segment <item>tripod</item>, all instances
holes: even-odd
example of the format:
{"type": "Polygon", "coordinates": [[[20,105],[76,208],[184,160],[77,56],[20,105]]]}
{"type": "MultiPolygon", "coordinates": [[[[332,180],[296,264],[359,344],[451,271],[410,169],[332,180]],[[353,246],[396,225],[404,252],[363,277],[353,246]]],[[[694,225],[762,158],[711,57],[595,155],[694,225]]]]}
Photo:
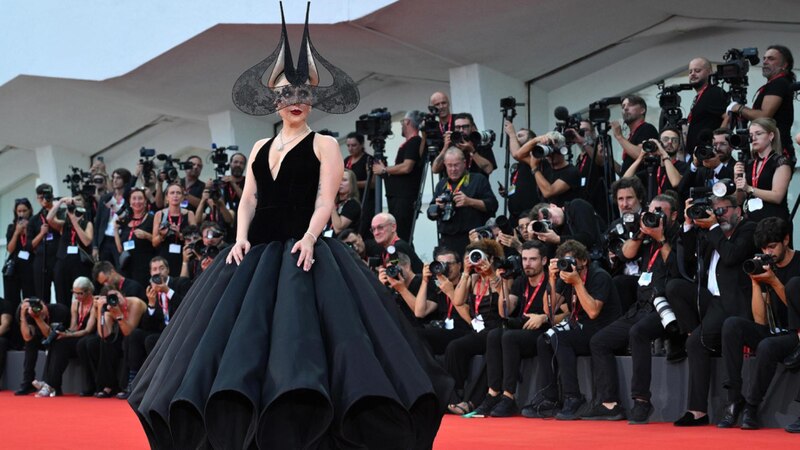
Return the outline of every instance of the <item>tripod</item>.
{"type": "MultiPolygon", "coordinates": [[[[605,205],[608,219],[610,223],[616,216],[614,201],[610,192],[610,187],[615,177],[613,155],[611,144],[611,138],[608,133],[610,126],[608,120],[599,120],[593,122],[598,132],[598,138],[595,144],[594,152],[595,158],[601,143],[604,151],[603,164],[602,188],[606,194],[606,200],[605,205]]],[[[595,169],[594,161],[591,161],[589,173],[587,179],[592,179],[592,173],[595,169]]]]}
{"type": "MultiPolygon", "coordinates": [[[[409,237],[409,244],[413,245],[414,233],[419,215],[422,209],[422,197],[426,180],[426,175],[428,171],[428,165],[431,164],[436,157],[439,149],[436,145],[429,145],[427,147],[427,158],[421,159],[420,162],[422,165],[422,170],[419,187],[417,193],[417,198],[414,204],[414,216],[411,225],[411,229],[409,237]]],[[[433,171],[431,170],[430,174],[431,182],[431,192],[433,196],[435,192],[436,183],[433,171]]]]}

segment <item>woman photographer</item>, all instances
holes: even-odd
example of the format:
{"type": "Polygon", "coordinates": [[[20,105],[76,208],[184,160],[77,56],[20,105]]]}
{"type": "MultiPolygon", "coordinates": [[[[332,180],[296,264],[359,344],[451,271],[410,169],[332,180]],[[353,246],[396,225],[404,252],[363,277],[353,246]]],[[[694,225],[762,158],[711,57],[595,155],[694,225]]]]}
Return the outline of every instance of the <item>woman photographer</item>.
{"type": "Polygon", "coordinates": [[[232,211],[226,206],[223,191],[225,185],[223,183],[209,179],[206,183],[201,197],[195,212],[196,223],[201,223],[204,221],[210,221],[216,224],[228,234],[232,226],[234,218],[232,211]]]}
{"type": "Polygon", "coordinates": [[[9,302],[12,308],[16,309],[22,299],[35,295],[32,262],[33,251],[30,238],[27,232],[28,223],[33,212],[31,202],[26,198],[15,199],[14,208],[14,219],[8,226],[6,236],[8,258],[3,268],[4,296],[5,300],[9,302]]]}
{"type": "Polygon", "coordinates": [[[152,243],[153,215],[149,213],[149,204],[144,189],[138,187],[131,190],[129,198],[130,207],[114,224],[114,234],[117,250],[120,254],[120,271],[124,276],[135,280],[144,286],[148,284],[149,277],[149,262],[154,255],[154,249],[152,243]]]}
{"type": "Polygon", "coordinates": [[[87,217],[84,200],[80,195],[76,197],[68,197],[56,200],[52,209],[48,212],[47,221],[50,228],[60,233],[60,238],[56,255],[56,261],[54,269],[54,281],[56,293],[56,299],[58,303],[67,306],[71,303],[70,287],[75,279],[79,277],[91,277],[93,261],[91,256],[94,233],[93,224],[87,217]]]}
{"type": "Polygon", "coordinates": [[[166,193],[168,206],[156,213],[153,221],[152,242],[156,255],[164,257],[169,263],[171,276],[179,276],[181,269],[183,246],[185,241],[182,233],[185,227],[196,224],[194,212],[180,207],[185,198],[183,187],[178,182],[173,182],[167,188],[166,193]]]}
{"type": "Polygon", "coordinates": [[[346,228],[358,229],[361,210],[361,206],[359,200],[359,193],[357,187],[357,181],[355,173],[350,170],[344,170],[343,176],[338,191],[336,199],[336,206],[332,211],[331,218],[327,227],[328,230],[332,229],[334,234],[338,234],[346,228]]]}
{"type": "Polygon", "coordinates": [[[70,323],[67,329],[58,329],[55,323],[50,324],[55,328],[47,339],[50,341],[45,368],[44,380],[40,381],[33,381],[33,385],[38,391],[35,397],[54,397],[61,394],[62,376],[68,365],[70,358],[77,357],[77,346],[80,339],[94,332],[96,323],[96,312],[93,306],[93,293],[94,287],[90,279],[85,277],[79,277],[73,282],[72,289],[73,298],[70,310],[70,323]]]}
{"type": "Polygon", "coordinates": [[[747,163],[737,162],[734,168],[734,173],[738,199],[740,203],[744,202],[744,209],[749,219],[755,222],[767,217],[779,217],[791,223],[787,202],[787,192],[791,176],[792,164],[788,158],[783,155],[780,134],[774,120],[769,118],[758,118],[751,121],[749,128],[752,157],[747,163]]]}
{"type": "Polygon", "coordinates": [[[473,379],[469,391],[465,393],[464,386],[468,373],[470,362],[473,356],[485,353],[487,338],[490,330],[500,327],[502,323],[504,301],[510,287],[510,280],[503,280],[496,272],[495,267],[504,256],[502,246],[494,240],[482,239],[467,246],[464,259],[464,270],[456,288],[452,301],[455,306],[469,305],[473,332],[450,342],[445,350],[445,365],[447,370],[454,379],[456,395],[464,401],[447,406],[450,412],[456,414],[466,414],[472,411],[476,403],[481,400],[486,390],[485,382],[480,387],[473,379]]]}

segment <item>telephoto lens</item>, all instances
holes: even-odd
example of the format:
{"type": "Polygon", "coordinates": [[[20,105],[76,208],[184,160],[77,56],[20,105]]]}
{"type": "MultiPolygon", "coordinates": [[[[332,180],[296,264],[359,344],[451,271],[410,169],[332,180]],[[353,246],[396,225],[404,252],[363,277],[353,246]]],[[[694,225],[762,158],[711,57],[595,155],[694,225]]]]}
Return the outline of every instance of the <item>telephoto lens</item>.
{"type": "Polygon", "coordinates": [[[774,262],[772,256],[767,254],[755,254],[754,257],[743,262],[742,267],[743,271],[749,275],[758,275],[766,272],[765,266],[771,266],[774,262]]]}
{"type": "Polygon", "coordinates": [[[531,227],[534,232],[541,233],[547,232],[547,231],[552,229],[552,222],[548,220],[539,220],[532,222],[531,227]]]}

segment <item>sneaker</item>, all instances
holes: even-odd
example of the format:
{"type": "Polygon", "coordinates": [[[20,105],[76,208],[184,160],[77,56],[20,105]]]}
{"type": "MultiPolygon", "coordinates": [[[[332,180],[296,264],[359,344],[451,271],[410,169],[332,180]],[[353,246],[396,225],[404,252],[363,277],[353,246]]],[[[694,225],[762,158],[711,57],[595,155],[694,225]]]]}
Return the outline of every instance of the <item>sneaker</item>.
{"type": "Polygon", "coordinates": [[[35,397],[40,398],[50,397],[54,397],[56,396],[56,392],[52,387],[47,384],[43,382],[39,382],[41,387],[37,393],[36,393],[35,397]]]}
{"type": "Polygon", "coordinates": [[[617,421],[625,419],[625,412],[621,405],[617,404],[612,408],[610,409],[606,407],[601,403],[597,403],[591,408],[582,414],[581,418],[589,420],[600,420],[617,421]]]}
{"type": "Polygon", "coordinates": [[[38,391],[42,389],[42,387],[46,384],[42,381],[38,380],[35,380],[31,382],[32,386],[38,391]]]}
{"type": "Polygon", "coordinates": [[[544,399],[529,405],[522,408],[521,413],[522,416],[528,418],[550,418],[554,417],[560,406],[554,401],[548,399],[544,399]]]}
{"type": "Polygon", "coordinates": [[[497,404],[501,401],[502,393],[494,396],[487,394],[485,398],[481,404],[473,411],[466,416],[473,417],[488,417],[497,404]]]}
{"type": "Polygon", "coordinates": [[[512,417],[516,415],[518,411],[517,405],[514,399],[504,395],[501,395],[501,399],[499,403],[492,409],[491,413],[491,417],[512,417]]]}
{"type": "Polygon", "coordinates": [[[581,407],[585,403],[585,399],[582,395],[578,397],[566,397],[562,409],[555,415],[556,419],[561,420],[575,420],[580,418],[578,413],[581,407]]]}
{"type": "Polygon", "coordinates": [[[649,417],[653,414],[654,408],[650,401],[642,400],[634,400],[632,409],[631,410],[628,423],[633,425],[640,424],[647,424],[649,421],[649,417]]]}

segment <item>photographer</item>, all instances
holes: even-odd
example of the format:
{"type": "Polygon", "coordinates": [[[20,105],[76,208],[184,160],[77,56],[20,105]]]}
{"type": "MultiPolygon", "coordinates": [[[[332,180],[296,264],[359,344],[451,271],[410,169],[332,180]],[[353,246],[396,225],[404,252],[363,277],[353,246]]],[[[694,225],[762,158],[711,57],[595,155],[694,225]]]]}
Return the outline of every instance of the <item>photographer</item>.
{"type": "Polygon", "coordinates": [[[414,313],[418,320],[425,320],[424,327],[419,332],[434,355],[443,355],[449,342],[472,332],[470,312],[467,305],[456,307],[452,301],[455,294],[455,289],[461,277],[463,262],[459,254],[452,250],[440,246],[434,253],[434,263],[424,265],[422,276],[422,282],[416,295],[414,313]]]}
{"type": "Polygon", "coordinates": [[[625,124],[627,125],[629,132],[627,136],[623,136],[621,125],[617,120],[610,123],[615,138],[623,150],[623,159],[621,172],[625,173],[636,158],[638,158],[642,150],[641,144],[650,139],[658,139],[659,136],[656,127],[645,121],[647,106],[643,98],[636,95],[627,95],[622,102],[622,117],[625,124]]]}
{"type": "Polygon", "coordinates": [[[696,188],[712,186],[721,180],[734,178],[733,165],[724,163],[730,161],[730,144],[728,140],[730,132],[726,129],[719,129],[714,132],[711,144],[701,136],[694,153],[689,168],[685,173],[681,182],[680,191],[683,198],[689,198],[690,188],[696,188]]]}
{"type": "MultiPolygon", "coordinates": [[[[184,195],[190,209],[195,210],[200,203],[200,199],[202,195],[205,185],[200,179],[203,167],[203,161],[199,156],[194,155],[187,157],[186,161],[192,165],[185,169],[185,177],[180,180],[180,182],[184,190],[184,195]]],[[[167,203],[170,201],[167,195],[167,203]]]]}
{"type": "Polygon", "coordinates": [[[580,120],[578,130],[570,129],[565,130],[565,138],[581,149],[576,161],[575,165],[578,170],[579,182],[579,196],[593,205],[598,205],[597,211],[601,218],[608,224],[609,220],[607,208],[600,206],[607,203],[607,190],[603,175],[605,160],[594,126],[590,120],[580,120]]]}
{"type": "Polygon", "coordinates": [[[741,273],[741,264],[755,253],[753,241],[754,223],[743,218],[735,196],[711,197],[710,205],[701,203],[698,199],[687,199],[684,223],[680,234],[679,251],[683,252],[683,267],[692,274],[696,274],[696,283],[682,278],[670,280],[667,284],[666,297],[676,314],[681,333],[690,335],[685,344],[689,361],[689,374],[688,411],[673,424],[677,426],[692,426],[708,424],[708,395],[711,373],[711,356],[720,352],[722,326],[725,319],[732,316],[747,316],[752,284],[741,273]],[[698,247],[698,233],[705,242],[698,247]]]}
{"type": "Polygon", "coordinates": [[[722,329],[722,355],[727,371],[727,378],[723,384],[728,391],[728,405],[722,420],[716,425],[721,428],[735,427],[741,414],[741,429],[758,429],[760,425],[757,412],[780,362],[793,351],[798,342],[797,328],[800,324],[789,320],[787,296],[787,288],[794,285],[788,284],[789,280],[800,275],[800,256],[789,246],[791,226],[781,218],[771,217],[763,220],[757,224],[754,235],[755,244],[761,251],[763,256],[747,261],[743,267],[751,280],[752,290],[751,309],[753,320],[748,317],[730,317],[725,320],[722,329]],[[743,346],[756,350],[756,365],[751,374],[746,393],[742,389],[743,346]]]}
{"type": "Polygon", "coordinates": [[[620,217],[611,223],[605,236],[609,270],[617,290],[623,311],[627,309],[635,301],[640,265],[641,261],[634,255],[632,260],[625,256],[622,250],[625,242],[634,237],[638,231],[639,221],[639,216],[642,210],[642,204],[646,196],[644,187],[638,177],[626,177],[616,180],[611,186],[612,195],[616,202],[620,217]]]}
{"type": "Polygon", "coordinates": [[[90,256],[92,240],[94,232],[92,223],[87,218],[82,197],[66,198],[56,200],[53,208],[48,212],[47,219],[51,229],[61,234],[56,255],[57,260],[54,269],[54,280],[57,302],[65,306],[70,304],[71,295],[69,294],[73,281],[79,277],[90,277],[93,262],[90,256]],[[65,214],[65,219],[58,218],[59,214],[65,214]]]}
{"type": "Polygon", "coordinates": [[[488,218],[492,217],[498,208],[498,202],[492,191],[487,178],[479,173],[471,173],[467,172],[465,156],[459,148],[451,147],[445,151],[444,161],[447,175],[438,182],[435,189],[432,201],[428,209],[428,219],[436,220],[439,237],[439,245],[449,248],[460,253],[464,250],[469,240],[468,235],[470,230],[482,226],[488,218]]]}
{"type": "Polygon", "coordinates": [[[589,355],[589,343],[593,335],[604,326],[614,321],[620,314],[619,300],[610,275],[598,266],[590,263],[588,251],[584,245],[574,240],[568,240],[558,247],[555,257],[549,264],[549,299],[544,305],[544,312],[550,319],[552,328],[537,338],[537,369],[543,387],[539,391],[542,395],[522,411],[526,417],[551,417],[555,413],[556,418],[562,420],[573,420],[578,418],[578,411],[585,400],[579,389],[577,374],[577,355],[589,355]],[[563,398],[563,407],[556,413],[558,398],[557,374],[560,381],[563,398]],[[560,313],[565,303],[569,309],[568,316],[559,322],[555,322],[555,316],[560,313]],[[555,357],[557,364],[552,363],[555,357]]]}
{"type": "Polygon", "coordinates": [[[97,261],[110,261],[117,267],[119,263],[119,255],[114,238],[114,224],[118,218],[118,214],[127,205],[132,174],[126,169],[118,168],[112,173],[111,182],[113,190],[104,196],[99,198],[99,204],[97,214],[94,218],[93,227],[95,231],[92,243],[92,256],[97,261]]]}
{"type": "MultiPolygon", "coordinates": [[[[93,380],[96,398],[110,398],[119,388],[118,369],[119,359],[123,351],[123,340],[137,328],[146,309],[146,303],[138,297],[127,297],[121,292],[107,285],[101,292],[101,295],[95,298],[94,303],[98,332],[83,339],[78,343],[78,355],[83,366],[89,369],[89,379],[93,380]]],[[[128,384],[133,380],[129,373],[128,384]]]]}
{"type": "Polygon", "coordinates": [[[130,207],[123,212],[114,223],[115,229],[115,243],[120,256],[120,271],[123,275],[136,281],[143,285],[148,281],[149,274],[146,268],[154,252],[152,244],[153,215],[149,211],[148,202],[143,188],[133,188],[130,193],[129,198],[130,207]]]}
{"type": "Polygon", "coordinates": [[[362,214],[360,226],[356,231],[361,235],[367,238],[371,237],[369,230],[370,225],[375,213],[374,209],[375,205],[374,194],[375,180],[374,176],[370,181],[370,186],[367,188],[368,169],[372,168],[373,157],[365,152],[364,143],[364,136],[354,132],[350,132],[346,138],[346,146],[349,154],[344,160],[345,169],[353,171],[356,176],[357,184],[361,201],[362,214]]]}
{"type": "Polygon", "coordinates": [[[522,128],[517,131],[510,120],[505,120],[504,128],[509,144],[510,155],[518,162],[512,166],[509,181],[508,192],[500,191],[500,195],[508,198],[509,219],[513,222],[522,216],[522,211],[527,210],[540,201],[534,176],[530,170],[528,152],[520,152],[521,146],[537,136],[530,129],[522,128]]]}
{"type": "Polygon", "coordinates": [[[377,258],[381,261],[381,265],[385,267],[392,253],[399,252],[408,255],[411,261],[411,268],[414,273],[421,273],[423,265],[422,262],[417,255],[412,246],[398,236],[396,231],[397,227],[395,219],[390,213],[378,213],[372,220],[371,231],[375,239],[367,242],[366,251],[369,258],[377,258]]]}
{"type": "Polygon", "coordinates": [[[345,168],[336,198],[336,203],[335,207],[331,212],[331,217],[322,234],[330,237],[341,232],[347,228],[358,229],[360,225],[361,205],[359,200],[359,196],[355,172],[345,168]]]}
{"type": "Polygon", "coordinates": [[[180,276],[194,281],[201,273],[209,267],[224,245],[223,239],[224,234],[217,225],[211,222],[204,222],[200,228],[200,239],[188,239],[189,232],[184,228],[184,232],[187,237],[187,242],[183,249],[183,257],[180,276]]]}
{"type": "Polygon", "coordinates": [[[54,268],[56,261],[56,254],[60,237],[59,233],[50,229],[46,218],[53,206],[53,187],[48,184],[41,184],[36,187],[37,201],[41,207],[40,211],[28,222],[27,236],[32,237],[31,246],[35,253],[32,264],[34,284],[34,290],[38,298],[42,299],[44,303],[49,304],[51,295],[51,283],[53,282],[54,268]]]}
{"type": "Polygon", "coordinates": [[[6,249],[8,257],[3,267],[3,276],[4,298],[14,310],[18,306],[22,298],[30,297],[35,293],[33,272],[32,239],[28,232],[28,227],[33,211],[30,201],[26,198],[20,198],[14,200],[14,219],[8,226],[6,234],[7,245],[6,249]]]}
{"type": "Polygon", "coordinates": [[[221,178],[223,185],[223,197],[226,207],[231,211],[237,211],[239,202],[241,198],[245,182],[245,175],[247,164],[247,157],[242,153],[236,152],[230,158],[230,175],[226,175],[221,178]]]}
{"type": "Polygon", "coordinates": [[[696,92],[692,105],[687,118],[688,128],[686,135],[686,150],[688,154],[694,155],[696,147],[700,142],[700,134],[705,130],[711,131],[720,127],[724,119],[727,100],[727,95],[720,87],[709,84],[709,79],[712,72],[712,66],[708,58],[698,57],[691,60],[688,66],[689,76],[689,83],[696,92]]]}
{"type": "MultiPolygon", "coordinates": [[[[487,378],[489,387],[488,394],[481,405],[476,408],[475,415],[498,417],[509,417],[515,415],[518,409],[515,399],[515,394],[518,382],[521,358],[528,358],[536,356],[536,344],[538,337],[549,328],[549,321],[544,309],[547,286],[547,275],[545,269],[548,264],[545,245],[537,241],[526,241],[523,246],[521,258],[524,275],[517,278],[512,283],[508,297],[507,311],[519,311],[515,315],[507,318],[506,326],[491,330],[488,335],[485,355],[487,378]]],[[[566,316],[566,306],[562,305],[563,311],[555,317],[557,323],[566,316]]]]}
{"type": "Polygon", "coordinates": [[[402,136],[406,139],[398,150],[394,165],[387,167],[383,161],[374,160],[372,169],[373,173],[384,178],[386,183],[386,195],[389,212],[394,216],[397,222],[397,233],[404,240],[411,241],[411,230],[415,215],[415,203],[418,197],[423,166],[426,162],[422,158],[424,151],[424,142],[419,135],[420,122],[423,116],[418,110],[407,112],[401,123],[402,136]]]}
{"type": "Polygon", "coordinates": [[[444,135],[446,132],[450,132],[454,130],[454,118],[450,112],[450,100],[446,93],[436,92],[431,97],[429,103],[429,109],[433,107],[438,115],[441,133],[444,135]]]}
{"type": "Polygon", "coordinates": [[[780,145],[780,134],[773,119],[758,118],[751,121],[749,128],[751,145],[754,158],[745,163],[738,161],[734,167],[735,180],[737,191],[737,197],[740,202],[744,202],[744,208],[748,219],[756,222],[766,217],[779,217],[791,224],[787,201],[788,186],[792,176],[793,162],[782,153],[780,145]]]}
{"type": "Polygon", "coordinates": [[[366,251],[366,246],[364,240],[361,235],[354,230],[349,228],[343,229],[337,238],[353,250],[364,263],[366,263],[368,257],[366,251]]]}
{"type": "Polygon", "coordinates": [[[712,133],[712,144],[715,155],[719,157],[720,162],[728,169],[732,171],[734,165],[736,161],[732,158],[732,147],[730,142],[731,132],[728,128],[717,128],[712,133]]]}
{"type": "Polygon", "coordinates": [[[182,186],[177,183],[172,183],[167,188],[167,207],[157,212],[153,221],[152,244],[155,249],[156,254],[168,260],[171,274],[180,274],[184,241],[183,230],[187,226],[196,224],[194,213],[181,206],[184,201],[184,194],[182,186]]]}
{"type": "Polygon", "coordinates": [[[81,276],[75,279],[72,286],[73,297],[70,312],[68,328],[62,323],[50,323],[53,327],[46,340],[49,341],[44,377],[42,381],[33,381],[34,388],[38,390],[36,397],[53,397],[63,394],[61,390],[63,374],[66,369],[71,358],[77,357],[77,345],[79,340],[89,335],[95,331],[96,319],[96,312],[93,306],[93,296],[94,286],[89,278],[81,276]]]}
{"type": "MultiPolygon", "coordinates": [[[[589,249],[595,248],[599,244],[602,226],[592,206],[584,200],[576,199],[561,207],[551,203],[540,203],[534,206],[529,215],[531,222],[529,226],[530,238],[546,243],[553,249],[567,240],[576,240],[589,249]]],[[[548,250],[547,254],[552,254],[553,251],[548,250]]]]}
{"type": "Polygon", "coordinates": [[[111,288],[121,292],[126,296],[136,297],[141,299],[146,298],[145,290],[142,284],[130,278],[127,278],[118,273],[112,264],[107,261],[100,261],[93,266],[92,273],[92,278],[99,286],[111,288]]]}
{"type": "Polygon", "coordinates": [[[406,318],[411,325],[415,327],[421,327],[421,324],[415,315],[415,293],[419,290],[421,283],[421,277],[414,273],[411,268],[411,262],[409,256],[403,253],[399,252],[395,254],[395,261],[390,263],[384,267],[380,267],[378,271],[378,279],[386,286],[391,289],[397,306],[399,310],[406,318]]]}
{"type": "Polygon", "coordinates": [[[205,184],[201,197],[195,212],[196,221],[201,223],[206,220],[216,223],[222,228],[227,230],[231,228],[233,223],[233,211],[227,207],[224,197],[225,185],[210,178],[205,184]]]}
{"type": "MultiPolygon", "coordinates": [[[[581,416],[585,419],[596,420],[623,420],[626,412],[621,407],[615,354],[625,353],[629,345],[633,370],[630,383],[631,395],[634,400],[633,407],[628,418],[632,424],[645,424],[653,410],[650,390],[652,367],[651,343],[654,339],[674,336],[672,325],[664,326],[659,311],[662,307],[656,308],[655,301],[663,296],[667,280],[680,276],[675,252],[671,252],[677,241],[677,200],[668,195],[658,195],[649,204],[649,214],[642,216],[640,226],[641,237],[627,240],[623,248],[626,255],[640,255],[640,276],[638,280],[635,301],[620,318],[597,332],[590,341],[594,385],[597,391],[596,401],[592,408],[581,416]]],[[[681,355],[667,355],[668,361],[677,360],[681,355]]]]}
{"type": "Polygon", "coordinates": [[[453,116],[454,123],[452,130],[444,133],[444,145],[442,150],[432,163],[432,172],[437,174],[445,172],[445,152],[452,147],[456,147],[464,153],[467,171],[481,174],[487,177],[495,170],[497,166],[492,147],[494,133],[492,136],[492,141],[487,144],[481,144],[482,135],[478,132],[472,115],[468,113],[460,113],[453,116]]]}
{"type": "Polygon", "coordinates": [[[780,137],[778,147],[778,153],[785,156],[794,163],[796,159],[793,145],[791,139],[791,127],[794,120],[794,93],[792,89],[792,83],[796,81],[793,70],[794,62],[791,51],[783,45],[770,45],[764,55],[762,61],[762,74],[767,80],[766,84],[759,88],[752,109],[731,101],[726,112],[738,115],[751,122],[757,119],[771,118],[776,122],[780,137]]]}
{"type": "Polygon", "coordinates": [[[661,132],[660,140],[651,139],[645,142],[639,155],[623,175],[623,177],[637,176],[646,187],[649,183],[649,175],[652,171],[654,184],[653,196],[660,195],[666,191],[678,189],[683,175],[689,166],[681,158],[681,136],[678,130],[666,129],[661,132]],[[645,167],[641,167],[643,162],[645,167]]]}
{"type": "Polygon", "coordinates": [[[520,153],[529,152],[529,165],[542,200],[562,207],[567,202],[578,197],[579,176],[577,168],[568,161],[567,157],[571,158],[570,150],[566,145],[564,136],[557,132],[548,132],[529,141],[521,147],[520,153]]]}
{"type": "Polygon", "coordinates": [[[24,342],[23,381],[19,389],[14,394],[18,396],[27,395],[37,390],[32,384],[35,377],[35,369],[39,351],[44,349],[42,342],[51,332],[50,322],[62,322],[67,319],[67,308],[58,304],[49,305],[40,299],[35,297],[23,299],[18,310],[19,316],[20,332],[24,342]]]}
{"type": "MultiPolygon", "coordinates": [[[[503,309],[509,289],[510,280],[503,280],[495,271],[496,264],[504,257],[502,247],[495,240],[483,239],[479,241],[470,243],[466,248],[464,260],[464,271],[455,290],[452,302],[457,309],[467,304],[471,318],[471,324],[474,331],[450,342],[445,350],[445,367],[454,380],[456,397],[462,399],[460,403],[448,405],[448,409],[455,414],[468,414],[473,408],[475,398],[471,394],[463,391],[468,372],[469,364],[473,356],[485,353],[487,337],[490,331],[502,325],[503,309]]],[[[481,394],[485,387],[476,387],[481,394]]]]}

